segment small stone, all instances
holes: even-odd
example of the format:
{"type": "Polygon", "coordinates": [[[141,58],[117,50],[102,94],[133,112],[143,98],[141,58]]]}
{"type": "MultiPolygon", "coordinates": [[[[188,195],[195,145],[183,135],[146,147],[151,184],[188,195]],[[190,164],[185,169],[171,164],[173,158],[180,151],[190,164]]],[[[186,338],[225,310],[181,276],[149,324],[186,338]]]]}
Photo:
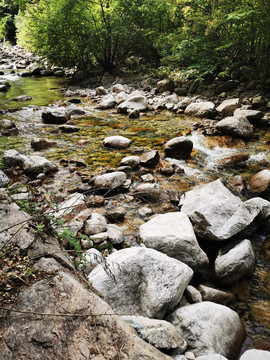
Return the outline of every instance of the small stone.
{"type": "Polygon", "coordinates": [[[131,140],[125,137],[121,136],[111,136],[106,138],[103,140],[103,144],[106,148],[107,147],[118,149],[124,149],[130,146],[131,140]]]}
{"type": "Polygon", "coordinates": [[[140,165],[146,167],[150,168],[154,168],[159,164],[160,158],[159,152],[156,150],[152,150],[154,151],[145,152],[147,153],[142,154],[140,161],[140,165]]]}

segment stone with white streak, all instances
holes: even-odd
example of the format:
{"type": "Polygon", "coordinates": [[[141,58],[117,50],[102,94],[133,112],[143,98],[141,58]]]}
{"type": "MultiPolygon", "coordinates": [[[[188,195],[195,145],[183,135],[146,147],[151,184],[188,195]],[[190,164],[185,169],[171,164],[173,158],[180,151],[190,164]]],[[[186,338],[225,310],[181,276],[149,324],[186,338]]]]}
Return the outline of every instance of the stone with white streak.
{"type": "Polygon", "coordinates": [[[216,277],[220,283],[226,285],[230,285],[234,283],[244,277],[252,274],[255,262],[255,257],[250,240],[245,239],[239,243],[234,247],[224,254],[220,253],[217,257],[215,261],[215,273],[216,277]]]}
{"type": "Polygon", "coordinates": [[[153,218],[144,224],[140,226],[140,236],[143,242],[147,247],[152,248],[181,261],[185,263],[189,266],[196,272],[200,272],[204,273],[207,270],[209,262],[207,256],[201,248],[198,243],[190,221],[189,220],[186,214],[178,212],[169,213],[158,215],[153,218]]]}
{"type": "Polygon", "coordinates": [[[128,315],[119,317],[133,327],[141,338],[151,344],[157,348],[164,349],[177,349],[179,353],[183,353],[187,346],[186,342],[180,335],[172,324],[164,320],[149,319],[149,318],[141,316],[126,316],[128,315]]]}
{"type": "Polygon", "coordinates": [[[175,325],[180,334],[187,342],[188,346],[188,350],[193,352],[197,357],[202,355],[219,354],[231,360],[236,360],[241,348],[243,342],[245,338],[245,331],[240,319],[236,312],[223,305],[217,304],[210,302],[202,302],[182,307],[177,309],[166,318],[174,325],[175,325]]]}
{"type": "Polygon", "coordinates": [[[100,264],[90,273],[88,279],[91,283],[93,287],[99,291],[118,314],[135,315],[140,315],[152,318],[161,319],[167,311],[179,303],[184,291],[192,277],[193,273],[190,267],[183,263],[167,256],[155,250],[142,247],[133,247],[118,251],[110,255],[106,259],[106,270],[100,264]]]}

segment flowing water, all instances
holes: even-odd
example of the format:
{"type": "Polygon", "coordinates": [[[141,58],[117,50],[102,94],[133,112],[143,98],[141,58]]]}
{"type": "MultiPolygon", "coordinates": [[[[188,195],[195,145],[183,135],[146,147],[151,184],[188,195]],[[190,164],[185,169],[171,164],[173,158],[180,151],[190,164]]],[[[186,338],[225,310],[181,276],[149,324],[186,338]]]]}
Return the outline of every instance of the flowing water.
{"type": "MultiPolygon", "coordinates": [[[[0,76],[10,81],[11,87],[7,93],[0,93],[0,109],[14,109],[0,117],[0,119],[8,119],[15,122],[20,131],[19,136],[1,137],[0,159],[5,150],[13,148],[24,154],[33,154],[30,144],[32,137],[45,137],[56,141],[57,145],[50,149],[36,153],[56,162],[62,159],[79,159],[85,162],[88,167],[82,171],[89,175],[108,167],[118,167],[122,157],[135,154],[147,149],[157,149],[162,153],[163,144],[168,140],[176,136],[185,135],[191,139],[194,145],[191,157],[188,161],[179,161],[171,159],[165,159],[167,163],[176,164],[184,170],[184,174],[170,178],[157,175],[158,180],[164,188],[172,188],[178,191],[186,191],[198,184],[208,182],[220,177],[229,180],[235,175],[240,175],[245,179],[265,168],[270,161],[270,154],[269,135],[267,130],[256,130],[257,137],[248,142],[240,141],[234,142],[227,137],[212,136],[208,137],[192,131],[192,124],[199,120],[181,115],[176,115],[168,112],[148,113],[142,115],[140,119],[130,120],[125,115],[120,115],[113,111],[101,111],[95,110],[93,102],[85,98],[80,105],[67,104],[67,100],[60,91],[61,87],[65,85],[65,80],[57,78],[24,78],[14,75],[0,76]],[[85,115],[71,118],[75,125],[79,127],[79,132],[71,134],[65,134],[56,132],[57,125],[46,125],[42,123],[41,114],[50,103],[50,108],[68,109],[77,108],[85,110],[85,115]],[[102,140],[109,135],[120,135],[125,136],[132,140],[131,147],[125,150],[112,150],[102,147],[102,140]],[[220,160],[240,153],[247,153],[251,156],[244,164],[229,168],[225,168],[218,165],[220,160]],[[13,99],[21,95],[28,95],[33,98],[26,102],[18,102],[13,99]],[[77,145],[80,139],[90,140],[88,145],[83,146],[77,145]]],[[[265,347],[269,346],[270,330],[270,240],[267,229],[263,229],[252,238],[258,260],[254,274],[251,281],[243,280],[233,288],[239,300],[235,307],[245,324],[249,335],[247,345],[258,338],[263,339],[265,347]]],[[[132,211],[128,217],[132,223],[132,211]]]]}

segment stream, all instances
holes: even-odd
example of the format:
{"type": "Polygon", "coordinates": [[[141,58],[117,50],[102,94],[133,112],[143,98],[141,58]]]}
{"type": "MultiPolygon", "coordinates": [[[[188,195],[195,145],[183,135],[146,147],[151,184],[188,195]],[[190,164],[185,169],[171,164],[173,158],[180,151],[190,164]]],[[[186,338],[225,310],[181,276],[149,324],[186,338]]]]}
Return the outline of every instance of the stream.
{"type": "MultiPolygon", "coordinates": [[[[67,80],[62,78],[48,77],[31,77],[25,78],[8,73],[0,78],[8,80],[12,87],[6,92],[0,93],[0,109],[9,110],[6,114],[0,116],[0,120],[5,119],[12,120],[19,129],[19,136],[1,136],[0,160],[6,149],[14,149],[26,155],[34,153],[30,144],[33,137],[46,137],[57,142],[56,146],[46,150],[35,152],[35,154],[43,156],[59,165],[59,161],[63,159],[78,159],[87,165],[82,171],[83,175],[87,176],[100,171],[105,168],[117,167],[124,156],[141,154],[142,150],[151,149],[157,149],[162,153],[164,143],[176,136],[187,135],[192,141],[194,146],[189,161],[184,161],[169,159],[163,160],[168,163],[177,165],[184,170],[183,174],[176,174],[171,177],[165,177],[159,173],[155,174],[155,179],[164,189],[173,189],[179,192],[187,191],[198,184],[207,183],[218,178],[223,178],[229,183],[233,176],[240,175],[246,180],[259,171],[267,167],[270,162],[270,153],[269,134],[266,129],[257,129],[253,138],[245,142],[241,140],[233,142],[230,138],[222,136],[205,136],[192,130],[192,124],[199,120],[183,115],[179,115],[166,111],[149,112],[142,114],[139,119],[128,119],[126,115],[122,115],[110,110],[102,111],[95,109],[95,103],[89,98],[82,98],[80,104],[71,104],[59,89],[67,85],[67,80]],[[78,109],[86,111],[84,115],[72,117],[73,124],[79,127],[79,131],[71,134],[55,132],[56,125],[45,125],[41,119],[41,113],[48,107],[53,108],[78,109]],[[123,150],[115,150],[107,149],[102,146],[102,140],[106,137],[112,135],[122,135],[132,140],[131,148],[123,150]],[[219,165],[220,160],[240,153],[248,153],[250,157],[244,164],[232,167],[223,167],[219,165]],[[28,95],[33,98],[25,103],[12,100],[22,95],[28,95]],[[87,139],[89,143],[83,146],[77,144],[80,139],[87,139]]],[[[270,236],[267,229],[262,228],[257,231],[252,239],[257,259],[256,268],[250,281],[245,279],[233,286],[233,291],[238,295],[238,302],[232,306],[239,314],[245,325],[248,335],[245,345],[246,349],[253,343],[259,342],[264,350],[270,350],[270,236]]],[[[134,218],[134,213],[139,204],[131,205],[127,214],[128,224],[123,224],[129,234],[133,234],[144,221],[140,218],[134,218]]],[[[58,189],[66,185],[61,176],[58,180],[58,189]]],[[[154,213],[160,213],[164,210],[158,205],[154,205],[154,213]]],[[[71,174],[70,185],[76,183],[76,174],[71,174]]]]}

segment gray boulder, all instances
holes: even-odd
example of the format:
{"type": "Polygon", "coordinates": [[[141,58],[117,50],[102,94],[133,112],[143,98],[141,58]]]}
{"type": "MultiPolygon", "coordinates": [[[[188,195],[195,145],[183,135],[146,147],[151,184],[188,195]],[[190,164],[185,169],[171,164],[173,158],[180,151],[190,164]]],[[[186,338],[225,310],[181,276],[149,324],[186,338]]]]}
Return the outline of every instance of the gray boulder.
{"type": "Polygon", "coordinates": [[[86,220],[84,224],[84,233],[89,236],[90,235],[92,235],[100,233],[105,232],[107,228],[107,221],[105,217],[97,213],[93,212],[90,219],[86,220]]]}
{"type": "Polygon", "coordinates": [[[172,324],[164,320],[160,320],[152,319],[146,317],[140,316],[128,316],[127,315],[119,317],[133,327],[141,338],[151,344],[155,347],[161,349],[177,349],[178,353],[182,353],[186,350],[187,344],[186,342],[180,335],[172,324]]]}
{"type": "Polygon", "coordinates": [[[239,359],[240,360],[270,360],[270,352],[268,351],[254,349],[250,349],[250,350],[245,351],[239,359]]]}
{"type": "Polygon", "coordinates": [[[52,111],[48,110],[49,111],[44,111],[41,116],[44,123],[47,124],[62,124],[66,123],[69,119],[67,114],[65,111],[55,110],[52,111]]]}
{"type": "Polygon", "coordinates": [[[249,181],[249,190],[255,193],[260,194],[264,194],[269,195],[270,193],[270,170],[268,169],[264,169],[252,176],[249,181]]]}
{"type": "Polygon", "coordinates": [[[24,162],[29,159],[27,156],[21,154],[17,151],[15,149],[5,150],[3,157],[3,162],[5,166],[10,167],[15,167],[17,166],[22,167],[24,162]]]}
{"type": "Polygon", "coordinates": [[[140,236],[144,244],[148,247],[152,248],[181,261],[185,263],[189,266],[196,272],[206,272],[209,264],[208,258],[199,245],[191,224],[186,214],[178,212],[171,213],[163,214],[156,216],[144,224],[140,226],[140,236]]]}
{"type": "Polygon", "coordinates": [[[172,80],[168,79],[164,79],[157,82],[157,91],[160,93],[167,91],[172,91],[170,92],[174,91],[174,82],[172,80]]]}
{"type": "Polygon", "coordinates": [[[218,281],[222,284],[226,285],[230,285],[234,283],[244,277],[252,274],[255,262],[255,257],[250,240],[243,240],[223,255],[222,250],[221,250],[215,261],[215,274],[218,281]]]}
{"type": "Polygon", "coordinates": [[[193,352],[197,356],[204,356],[216,353],[221,355],[231,360],[236,360],[240,351],[243,342],[245,338],[245,331],[243,326],[237,313],[225,306],[209,302],[202,302],[179,308],[168,316],[167,320],[175,325],[180,334],[187,342],[188,346],[188,350],[193,352]]]}
{"type": "Polygon", "coordinates": [[[228,239],[246,229],[260,213],[267,219],[269,208],[269,202],[259,198],[254,198],[242,203],[241,199],[234,195],[224,186],[219,179],[210,183],[198,186],[183,195],[180,200],[181,211],[185,213],[189,216],[194,227],[195,233],[201,237],[206,239],[220,241],[228,239]]]}
{"type": "Polygon", "coordinates": [[[139,95],[137,96],[133,96],[129,97],[126,101],[122,102],[121,104],[117,106],[117,111],[120,113],[127,113],[129,109],[130,110],[134,110],[135,109],[141,111],[146,111],[148,108],[148,101],[146,97],[139,95]]]}
{"type": "Polygon", "coordinates": [[[118,251],[110,255],[106,259],[106,268],[99,265],[91,272],[88,278],[94,288],[99,291],[118,314],[135,315],[140,315],[152,318],[162,318],[167,311],[175,306],[180,300],[185,289],[193,275],[193,271],[186,265],[155,250],[139,247],[133,247],[118,251]]]}
{"type": "Polygon", "coordinates": [[[217,112],[221,114],[222,117],[225,117],[232,116],[237,108],[239,108],[240,104],[239,98],[235,98],[233,99],[229,99],[225,100],[216,108],[217,112]]]}
{"type": "Polygon", "coordinates": [[[9,184],[10,180],[6,174],[1,170],[0,171],[0,188],[4,187],[9,184]]]}
{"type": "Polygon", "coordinates": [[[30,156],[23,164],[23,168],[25,172],[25,173],[32,174],[36,174],[44,172],[45,173],[50,172],[57,171],[57,166],[50,161],[43,157],[39,156],[30,156]]]}
{"type": "Polygon", "coordinates": [[[125,173],[121,171],[117,171],[117,172],[108,173],[106,174],[100,175],[95,178],[94,187],[97,189],[101,190],[105,190],[105,191],[119,188],[119,187],[125,183],[126,179],[126,175],[125,173]]]}
{"type": "Polygon", "coordinates": [[[109,95],[105,95],[102,99],[102,100],[96,107],[97,109],[104,110],[114,108],[116,104],[116,101],[114,97],[110,94],[109,95]]]}
{"type": "Polygon", "coordinates": [[[185,159],[189,158],[193,148],[193,144],[191,140],[185,137],[177,137],[168,141],[164,146],[165,156],[181,160],[182,159],[186,160],[185,159]]]}
{"type": "Polygon", "coordinates": [[[121,136],[109,136],[111,137],[106,137],[103,141],[103,145],[106,147],[108,147],[116,149],[124,149],[130,146],[131,140],[125,137],[121,136]]]}
{"type": "Polygon", "coordinates": [[[211,118],[214,114],[215,105],[213,102],[207,101],[202,101],[200,102],[196,102],[189,104],[186,108],[184,113],[187,115],[192,116],[203,118],[211,118]]]}
{"type": "Polygon", "coordinates": [[[226,135],[247,139],[251,137],[253,133],[253,127],[250,123],[246,118],[247,117],[239,116],[234,116],[232,117],[228,117],[218,122],[215,127],[219,131],[223,134],[226,135]]]}
{"type": "Polygon", "coordinates": [[[140,163],[142,167],[143,166],[149,168],[154,168],[159,164],[160,158],[159,152],[157,150],[153,150],[151,151],[150,151],[143,153],[140,159],[140,163]]]}
{"type": "Polygon", "coordinates": [[[107,227],[107,235],[108,239],[113,245],[117,245],[122,243],[124,240],[124,235],[122,229],[118,226],[114,224],[108,224],[107,227]]]}
{"type": "Polygon", "coordinates": [[[138,185],[132,194],[142,200],[145,201],[155,202],[160,200],[161,191],[160,186],[159,184],[147,183],[143,183],[145,184],[138,185]]]}
{"type": "Polygon", "coordinates": [[[132,155],[134,156],[130,156],[124,157],[121,161],[120,166],[129,166],[134,169],[138,167],[140,163],[140,157],[138,156],[132,155]]]}
{"type": "Polygon", "coordinates": [[[240,108],[234,111],[234,116],[239,116],[244,117],[253,124],[255,125],[263,118],[264,114],[262,111],[248,109],[244,109],[240,108]]]}

